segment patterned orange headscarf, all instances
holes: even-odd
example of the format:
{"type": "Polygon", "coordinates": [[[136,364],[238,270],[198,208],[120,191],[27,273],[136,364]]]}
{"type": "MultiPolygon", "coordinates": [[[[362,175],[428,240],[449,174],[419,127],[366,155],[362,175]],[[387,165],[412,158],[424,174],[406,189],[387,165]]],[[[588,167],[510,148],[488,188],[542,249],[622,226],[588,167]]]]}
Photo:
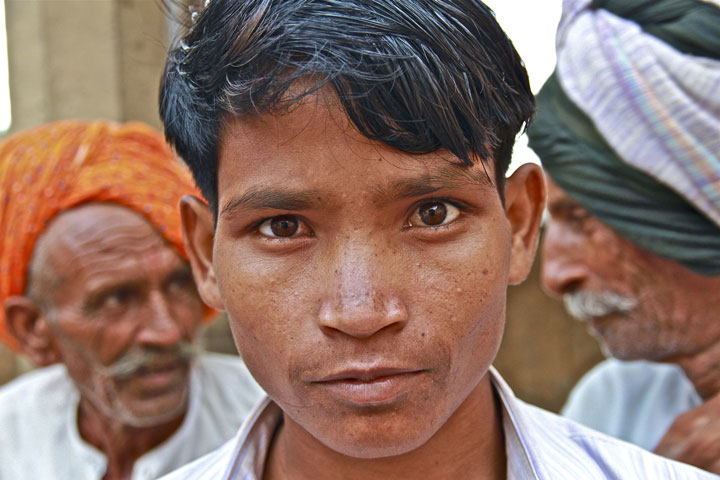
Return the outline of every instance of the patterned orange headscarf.
{"type": "Polygon", "coordinates": [[[103,121],[59,121],[13,135],[0,141],[0,340],[17,349],[16,341],[7,331],[2,305],[9,296],[23,294],[26,288],[27,267],[37,240],[51,220],[60,212],[87,202],[109,202],[126,206],[144,216],[159,230],[170,245],[187,259],[182,240],[178,204],[181,196],[188,193],[199,195],[187,170],[176,158],[160,132],[142,123],[115,124],[103,121]]]}

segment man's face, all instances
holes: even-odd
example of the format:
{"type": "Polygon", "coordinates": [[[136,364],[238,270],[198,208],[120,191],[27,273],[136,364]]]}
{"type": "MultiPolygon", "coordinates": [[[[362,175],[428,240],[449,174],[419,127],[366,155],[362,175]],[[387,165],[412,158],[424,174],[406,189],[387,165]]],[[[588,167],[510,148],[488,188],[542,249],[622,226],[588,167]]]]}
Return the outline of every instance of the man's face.
{"type": "Polygon", "coordinates": [[[548,206],[550,218],[545,231],[542,249],[542,283],[550,293],[563,297],[570,313],[589,322],[590,331],[600,342],[606,354],[622,359],[672,360],[676,356],[689,355],[700,351],[720,339],[720,325],[714,317],[720,306],[720,297],[714,294],[720,286],[720,278],[699,276],[674,261],[665,259],[639,248],[591,215],[573,199],[568,196],[548,179],[548,206]]]}
{"type": "Polygon", "coordinates": [[[80,390],[82,399],[103,415],[118,419],[131,426],[149,426],[174,418],[185,411],[189,375],[190,345],[203,314],[203,307],[193,281],[188,263],[166,244],[160,233],[139,215],[124,207],[107,204],[91,204],[65,212],[53,221],[38,243],[31,273],[32,290],[44,289],[49,306],[46,315],[59,357],[80,390]]]}
{"type": "MultiPolygon", "coordinates": [[[[237,346],[254,377],[293,422],[329,448],[351,456],[369,458],[400,454],[422,445],[447,421],[484,377],[500,343],[504,322],[507,281],[520,281],[529,267],[533,253],[511,260],[511,230],[488,166],[461,167],[452,163],[450,154],[410,155],[369,140],[358,133],[340,110],[319,100],[305,102],[288,114],[230,121],[222,132],[219,156],[219,210],[209,275],[198,279],[204,296],[213,306],[226,309],[237,346]]],[[[187,238],[194,238],[192,226],[187,238]]]]}

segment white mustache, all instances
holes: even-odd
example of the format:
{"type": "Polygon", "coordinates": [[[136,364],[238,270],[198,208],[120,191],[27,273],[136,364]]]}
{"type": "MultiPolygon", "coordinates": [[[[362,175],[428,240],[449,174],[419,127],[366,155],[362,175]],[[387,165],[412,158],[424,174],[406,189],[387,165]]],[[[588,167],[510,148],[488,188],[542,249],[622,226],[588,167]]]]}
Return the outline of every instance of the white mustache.
{"type": "Polygon", "coordinates": [[[587,320],[593,317],[599,317],[615,313],[627,314],[637,306],[638,302],[635,298],[610,291],[606,291],[597,293],[591,292],[577,291],[563,296],[563,301],[566,309],[570,315],[579,320],[587,320]]]}
{"type": "Polygon", "coordinates": [[[133,351],[127,353],[110,365],[101,367],[102,372],[107,376],[115,379],[122,380],[130,378],[140,369],[151,366],[157,361],[190,361],[200,352],[200,348],[197,342],[181,342],[172,348],[164,349],[143,348],[133,351]]]}

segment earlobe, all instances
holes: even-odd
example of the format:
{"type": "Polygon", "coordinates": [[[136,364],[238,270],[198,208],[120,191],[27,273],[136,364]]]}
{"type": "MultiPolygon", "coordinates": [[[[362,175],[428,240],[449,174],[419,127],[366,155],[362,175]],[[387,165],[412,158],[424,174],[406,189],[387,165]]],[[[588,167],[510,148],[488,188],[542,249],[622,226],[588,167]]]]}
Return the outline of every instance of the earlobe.
{"type": "Polygon", "coordinates": [[[5,300],[4,311],[8,330],[19,343],[22,350],[36,366],[46,366],[60,361],[60,356],[53,340],[53,335],[46,317],[30,298],[23,296],[12,296],[5,300]]]}
{"type": "Polygon", "coordinates": [[[545,206],[546,196],[546,188],[544,176],[540,167],[534,164],[526,164],[518,168],[511,177],[507,179],[505,193],[505,205],[506,215],[510,223],[512,234],[511,263],[509,275],[509,283],[514,285],[524,281],[531,269],[537,247],[540,227],[545,206]]]}
{"type": "Polygon", "coordinates": [[[217,310],[223,310],[224,308],[219,291],[212,261],[213,255],[214,225],[212,213],[209,207],[203,200],[191,195],[186,195],[181,198],[180,207],[184,243],[191,265],[198,290],[204,302],[211,307],[217,310]]]}

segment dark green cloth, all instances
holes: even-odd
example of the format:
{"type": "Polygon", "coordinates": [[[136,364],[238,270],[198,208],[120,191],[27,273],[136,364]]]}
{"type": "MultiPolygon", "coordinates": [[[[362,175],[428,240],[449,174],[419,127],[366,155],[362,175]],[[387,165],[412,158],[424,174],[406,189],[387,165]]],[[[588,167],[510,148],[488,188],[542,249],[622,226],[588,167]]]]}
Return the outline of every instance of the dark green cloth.
{"type": "Polygon", "coordinates": [[[707,276],[720,276],[720,228],[698,211],[677,193],[646,174],[626,164],[604,140],[588,117],[568,98],[553,73],[537,96],[537,115],[528,130],[530,146],[539,156],[545,169],[556,184],[579,202],[592,214],[643,249],[678,262],[697,273],[707,276]]]}

